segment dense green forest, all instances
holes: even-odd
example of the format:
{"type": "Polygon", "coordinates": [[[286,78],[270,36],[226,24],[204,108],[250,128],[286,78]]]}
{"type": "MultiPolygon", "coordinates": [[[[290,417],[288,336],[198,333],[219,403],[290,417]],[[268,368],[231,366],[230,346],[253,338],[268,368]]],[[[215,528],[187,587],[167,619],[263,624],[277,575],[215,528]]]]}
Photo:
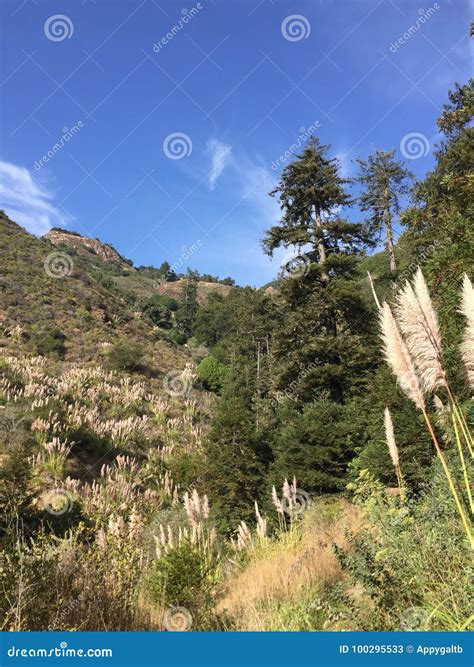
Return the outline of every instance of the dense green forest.
{"type": "Polygon", "coordinates": [[[469,585],[472,548],[472,440],[474,368],[473,223],[474,85],[472,81],[451,91],[438,123],[443,139],[436,148],[434,169],[418,182],[392,150],[382,147],[357,162],[357,178],[345,179],[331,148],[315,137],[284,167],[272,196],[280,203],[281,215],[261,241],[269,256],[283,247],[292,253],[269,288],[237,287],[233,281],[191,271],[177,275],[166,261],[160,268],[140,267],[131,277],[127,268],[30,236],[3,214],[1,239],[0,478],[0,607],[4,630],[159,630],[459,630],[471,627],[469,585]],[[178,283],[172,297],[155,289],[155,282],[178,283]],[[201,282],[229,287],[225,293],[207,288],[203,297],[201,282]],[[60,268],[48,266],[50,254],[59,255],[60,268]]]}
{"type": "Polygon", "coordinates": [[[224,516],[235,520],[242,512],[251,511],[251,498],[263,497],[278,480],[295,475],[303,489],[316,494],[342,492],[349,478],[366,468],[387,486],[397,481],[386,448],[382,416],[385,405],[394,410],[397,427],[397,440],[404,466],[406,483],[413,493],[419,493],[433,461],[429,435],[423,436],[422,420],[393,377],[381,354],[377,309],[366,273],[370,272],[378,301],[391,301],[420,265],[427,280],[446,340],[450,342],[445,351],[448,372],[461,397],[467,400],[471,394],[458,348],[464,321],[459,311],[460,287],[463,274],[472,270],[474,231],[472,227],[471,193],[472,135],[467,123],[472,113],[472,87],[468,84],[452,93],[439,123],[447,139],[437,150],[437,165],[423,182],[412,184],[409,172],[394,158],[394,152],[376,151],[366,162],[360,161],[361,201],[368,218],[364,223],[349,222],[333,212],[336,207],[351,205],[348,185],[338,174],[337,162],[329,157],[331,151],[314,139],[297,159],[284,170],[277,191],[284,217],[268,231],[263,244],[269,254],[277,247],[295,245],[306,248],[285,272],[275,296],[248,289],[236,290],[226,299],[211,299],[197,314],[193,334],[210,348],[212,357],[221,364],[220,400],[213,424],[208,488],[224,516]],[[413,185],[413,194],[406,209],[400,211],[400,199],[413,185]],[[383,236],[386,252],[370,253],[383,236]],[[231,459],[227,453],[233,442],[240,443],[231,459]],[[393,245],[394,229],[398,229],[398,243],[393,245]]]}

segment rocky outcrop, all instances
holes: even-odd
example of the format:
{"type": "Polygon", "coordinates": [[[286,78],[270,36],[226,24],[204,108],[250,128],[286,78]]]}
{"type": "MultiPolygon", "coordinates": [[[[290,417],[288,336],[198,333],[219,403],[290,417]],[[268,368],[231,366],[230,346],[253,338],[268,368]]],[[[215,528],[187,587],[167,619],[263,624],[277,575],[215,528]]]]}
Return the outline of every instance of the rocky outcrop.
{"type": "Polygon", "coordinates": [[[75,232],[70,232],[66,230],[52,229],[42,237],[48,240],[57,247],[62,246],[67,246],[74,249],[78,254],[87,255],[93,254],[99,257],[105,261],[110,261],[118,263],[124,269],[134,271],[134,267],[110,245],[95,239],[83,236],[75,232]]]}

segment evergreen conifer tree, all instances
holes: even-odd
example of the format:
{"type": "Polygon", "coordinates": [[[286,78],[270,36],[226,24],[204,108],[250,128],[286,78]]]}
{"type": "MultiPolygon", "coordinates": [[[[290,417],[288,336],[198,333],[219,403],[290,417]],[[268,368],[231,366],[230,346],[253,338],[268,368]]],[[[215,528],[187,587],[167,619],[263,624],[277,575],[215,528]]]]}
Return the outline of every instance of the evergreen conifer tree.
{"type": "Polygon", "coordinates": [[[181,288],[180,303],[176,318],[179,329],[188,337],[191,335],[198,308],[197,293],[197,285],[196,281],[189,277],[188,277],[183,280],[183,284],[181,288]]]}
{"type": "Polygon", "coordinates": [[[280,296],[284,316],[282,325],[277,332],[275,353],[279,367],[278,389],[295,400],[313,401],[321,391],[327,391],[333,400],[342,400],[345,393],[363,382],[363,375],[370,361],[370,338],[373,334],[373,324],[355,279],[355,270],[366,246],[373,243],[371,234],[366,225],[350,222],[339,216],[340,207],[352,202],[345,188],[347,181],[339,175],[339,165],[336,159],[327,157],[328,147],[321,145],[317,138],[312,138],[302,153],[283,170],[278,186],[271,194],[278,195],[283,214],[279,223],[267,232],[263,245],[270,256],[277,247],[296,245],[304,249],[303,261],[287,279],[282,281],[280,296]]]}
{"type": "Polygon", "coordinates": [[[360,210],[370,212],[370,223],[374,231],[379,234],[385,228],[385,241],[390,263],[390,272],[395,273],[397,269],[395,254],[394,231],[394,218],[400,213],[400,197],[408,193],[409,189],[409,180],[412,175],[404,166],[402,162],[395,160],[395,150],[387,151],[377,150],[365,160],[357,159],[360,169],[358,180],[364,187],[363,191],[359,198],[360,210]]]}

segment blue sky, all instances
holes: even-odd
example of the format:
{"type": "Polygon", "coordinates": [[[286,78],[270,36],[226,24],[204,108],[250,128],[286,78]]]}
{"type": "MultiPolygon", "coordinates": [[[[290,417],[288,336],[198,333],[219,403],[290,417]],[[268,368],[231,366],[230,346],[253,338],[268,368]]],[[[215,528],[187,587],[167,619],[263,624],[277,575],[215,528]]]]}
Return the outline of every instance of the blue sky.
{"type": "Polygon", "coordinates": [[[263,254],[260,243],[264,231],[280,217],[277,204],[268,195],[287,159],[280,157],[314,131],[340,160],[344,176],[355,175],[353,160],[378,148],[396,148],[399,157],[406,156],[409,168],[420,178],[433,164],[432,147],[437,140],[436,119],[454,81],[465,82],[470,74],[468,0],[429,0],[422,5],[411,0],[319,0],[288,2],[273,0],[208,0],[181,2],[162,0],[2,0],[2,16],[0,206],[33,233],[42,234],[51,226],[63,226],[111,243],[134,263],[159,265],[164,259],[221,276],[231,275],[241,284],[261,285],[276,276],[284,251],[272,261],[263,254]]]}

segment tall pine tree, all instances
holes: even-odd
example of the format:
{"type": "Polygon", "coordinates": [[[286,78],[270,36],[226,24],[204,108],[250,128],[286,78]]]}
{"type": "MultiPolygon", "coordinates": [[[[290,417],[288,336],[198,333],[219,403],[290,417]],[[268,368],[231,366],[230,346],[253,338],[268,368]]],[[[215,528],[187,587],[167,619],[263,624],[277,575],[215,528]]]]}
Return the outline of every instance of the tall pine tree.
{"type": "Polygon", "coordinates": [[[364,389],[377,349],[375,317],[363,299],[357,277],[357,267],[366,247],[373,245],[372,234],[367,225],[348,221],[341,216],[341,208],[352,202],[346,189],[347,181],[340,174],[338,160],[328,157],[329,147],[321,145],[317,139],[312,139],[302,153],[284,169],[277,187],[271,194],[278,195],[283,214],[279,223],[268,231],[263,246],[270,255],[278,247],[300,246],[305,263],[281,282],[278,298],[281,304],[282,321],[275,334],[274,357],[276,385],[279,406],[276,411],[277,431],[272,437],[274,460],[271,477],[276,481],[294,473],[308,492],[332,491],[342,488],[347,465],[354,453],[354,420],[346,417],[352,397],[364,389]]]}
{"type": "Polygon", "coordinates": [[[335,234],[342,232],[342,221],[333,217],[334,210],[349,203],[350,199],[344,188],[348,181],[339,176],[337,159],[325,157],[329,147],[321,145],[317,137],[311,137],[301,156],[284,168],[277,187],[269,194],[277,197],[284,214],[279,224],[267,231],[263,244],[265,250],[271,255],[277,247],[303,246],[310,245],[312,249],[312,256],[317,264],[321,281],[327,284],[331,265],[328,261],[328,256],[334,248],[335,219],[340,231],[335,234]]]}
{"type": "Polygon", "coordinates": [[[180,297],[180,303],[176,318],[178,327],[188,338],[191,334],[198,309],[197,292],[197,282],[189,274],[183,281],[180,297]]]}
{"type": "Polygon", "coordinates": [[[327,157],[328,147],[321,145],[317,138],[312,138],[302,153],[283,170],[278,186],[271,194],[278,197],[283,214],[279,223],[268,231],[263,242],[264,248],[270,256],[278,246],[289,247],[293,245],[303,248],[306,265],[281,283],[280,298],[285,315],[283,323],[276,336],[277,343],[275,353],[279,363],[278,390],[295,400],[312,401],[325,390],[333,400],[341,400],[348,390],[363,381],[364,369],[368,364],[367,335],[372,323],[355,280],[355,269],[366,245],[373,243],[366,225],[348,222],[339,215],[340,207],[350,203],[351,199],[345,188],[347,181],[340,176],[338,160],[327,157]]]}
{"type": "Polygon", "coordinates": [[[370,223],[374,231],[379,234],[385,229],[385,241],[390,263],[390,272],[395,273],[397,269],[394,238],[394,220],[400,211],[400,198],[409,192],[409,181],[412,175],[404,166],[402,162],[395,160],[395,150],[387,151],[377,150],[365,160],[357,159],[360,170],[358,180],[364,188],[359,198],[360,210],[370,212],[370,223]]]}
{"type": "Polygon", "coordinates": [[[227,530],[235,528],[241,519],[252,521],[255,517],[253,501],[264,495],[263,480],[268,470],[272,454],[266,440],[267,398],[271,382],[272,330],[277,317],[270,299],[263,291],[250,288],[235,288],[225,300],[215,299],[202,306],[196,322],[195,331],[205,342],[213,341],[212,354],[230,369],[225,379],[206,445],[206,489],[218,514],[221,526],[227,530]]]}

